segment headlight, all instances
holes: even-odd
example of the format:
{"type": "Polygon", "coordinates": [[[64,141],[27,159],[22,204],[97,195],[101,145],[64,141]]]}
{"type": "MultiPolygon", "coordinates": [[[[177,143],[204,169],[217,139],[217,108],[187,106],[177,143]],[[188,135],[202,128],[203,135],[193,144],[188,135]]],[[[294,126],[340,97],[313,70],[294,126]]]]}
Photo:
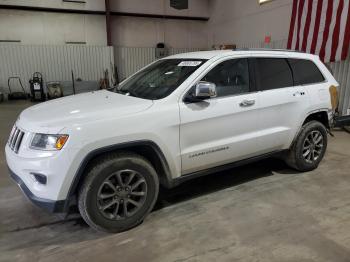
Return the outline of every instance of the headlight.
{"type": "Polygon", "coordinates": [[[41,150],[61,150],[68,139],[69,135],[55,135],[39,134],[35,134],[31,142],[30,148],[32,149],[41,150]]]}

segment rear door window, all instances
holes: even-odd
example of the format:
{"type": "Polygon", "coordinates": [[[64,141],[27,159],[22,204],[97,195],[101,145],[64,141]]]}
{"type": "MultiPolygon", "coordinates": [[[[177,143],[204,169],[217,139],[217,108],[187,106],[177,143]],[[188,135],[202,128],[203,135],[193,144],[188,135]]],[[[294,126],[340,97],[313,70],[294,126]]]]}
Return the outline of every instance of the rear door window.
{"type": "Polygon", "coordinates": [[[319,83],[324,81],[325,80],[322,74],[318,68],[313,62],[309,60],[299,59],[288,59],[288,61],[292,69],[293,73],[294,81],[294,85],[303,85],[319,83]]]}
{"type": "Polygon", "coordinates": [[[293,86],[293,79],[291,70],[286,59],[282,58],[253,58],[253,61],[255,61],[255,65],[256,79],[258,90],[262,90],[260,91],[275,89],[293,86]]]}

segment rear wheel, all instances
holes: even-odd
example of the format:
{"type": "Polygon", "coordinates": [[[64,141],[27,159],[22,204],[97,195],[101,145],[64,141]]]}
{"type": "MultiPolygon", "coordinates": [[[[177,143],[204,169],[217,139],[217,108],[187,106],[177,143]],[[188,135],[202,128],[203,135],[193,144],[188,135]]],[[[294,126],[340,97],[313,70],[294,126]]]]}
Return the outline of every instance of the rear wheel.
{"type": "Polygon", "coordinates": [[[92,227],[100,231],[115,232],[119,232],[127,230],[141,223],[152,209],[158,196],[159,186],[158,177],[152,165],[144,157],[131,153],[114,153],[106,156],[95,161],[89,171],[80,189],[79,196],[79,210],[84,220],[92,227]]]}
{"type": "Polygon", "coordinates": [[[317,121],[310,121],[303,126],[296,140],[293,144],[289,151],[288,155],[286,159],[286,163],[293,168],[299,171],[310,171],[318,167],[319,164],[323,158],[327,147],[327,131],[324,125],[317,121]]]}

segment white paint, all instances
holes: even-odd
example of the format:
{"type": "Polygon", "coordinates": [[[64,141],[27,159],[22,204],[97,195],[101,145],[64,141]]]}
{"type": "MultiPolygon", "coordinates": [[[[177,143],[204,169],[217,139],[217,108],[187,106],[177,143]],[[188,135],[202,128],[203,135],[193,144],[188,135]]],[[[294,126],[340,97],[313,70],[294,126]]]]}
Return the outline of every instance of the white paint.
{"type": "Polygon", "coordinates": [[[150,100],[113,93],[104,90],[66,97],[39,104],[29,108],[22,112],[16,123],[17,127],[26,132],[17,155],[7,145],[5,150],[6,160],[9,168],[20,177],[35,196],[53,200],[62,200],[66,198],[73,179],[82,161],[89,152],[108,146],[132,141],[149,140],[157,144],[167,160],[172,178],[176,178],[189,171],[196,171],[211,166],[224,164],[251,156],[256,156],[268,151],[286,149],[291,145],[292,141],[308,114],[315,111],[331,109],[330,94],[326,92],[329,98],[325,101],[317,96],[320,89],[328,91],[329,85],[339,85],[317,56],[301,53],[260,51],[226,51],[198,52],[172,56],[172,58],[192,59],[196,58],[209,59],[168,96],[158,100],[150,100]],[[187,92],[217,64],[224,60],[250,56],[287,57],[312,59],[328,80],[322,84],[272,90],[210,99],[204,103],[186,104],[183,99],[187,92]],[[29,146],[34,133],[69,134],[69,139],[61,151],[48,151],[33,150],[29,146]],[[32,181],[29,174],[31,171],[48,175],[48,183],[44,186],[32,181]],[[293,98],[293,93],[299,92],[303,88],[308,98],[301,107],[298,95],[293,98]],[[238,107],[239,103],[246,98],[257,100],[251,107],[238,107]],[[191,161],[187,158],[189,154],[200,154],[191,161]],[[203,151],[218,152],[206,157],[203,151]],[[230,155],[224,152],[229,149],[230,155]]]}

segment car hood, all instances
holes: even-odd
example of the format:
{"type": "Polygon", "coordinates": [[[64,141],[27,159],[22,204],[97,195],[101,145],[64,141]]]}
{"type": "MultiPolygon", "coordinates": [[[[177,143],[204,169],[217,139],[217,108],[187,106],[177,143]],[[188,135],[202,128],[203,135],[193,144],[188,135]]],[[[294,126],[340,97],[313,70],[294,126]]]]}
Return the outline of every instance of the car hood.
{"type": "Polygon", "coordinates": [[[105,90],[101,90],[57,99],[39,104],[28,108],[22,112],[18,120],[19,126],[30,131],[42,130],[38,132],[45,132],[45,127],[49,133],[50,132],[58,133],[62,129],[69,126],[81,124],[85,122],[89,122],[104,119],[128,115],[143,111],[152,106],[153,102],[152,100],[147,100],[111,92],[105,90]]]}

